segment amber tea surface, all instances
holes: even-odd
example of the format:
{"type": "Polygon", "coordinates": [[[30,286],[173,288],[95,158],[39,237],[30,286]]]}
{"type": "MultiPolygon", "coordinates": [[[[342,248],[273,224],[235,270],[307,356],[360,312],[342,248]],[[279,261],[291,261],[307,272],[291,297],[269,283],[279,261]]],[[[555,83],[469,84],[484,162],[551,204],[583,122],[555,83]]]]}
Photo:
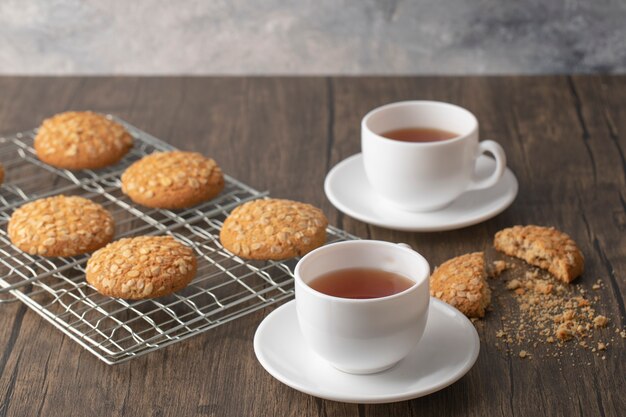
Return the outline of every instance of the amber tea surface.
{"type": "Polygon", "coordinates": [[[312,280],[308,285],[315,290],[328,295],[342,298],[357,299],[368,299],[384,297],[402,292],[413,286],[415,282],[408,278],[399,274],[378,269],[364,268],[350,268],[335,271],[322,275],[312,280]]]}
{"type": "Polygon", "coordinates": [[[383,137],[394,140],[408,142],[432,142],[448,140],[460,136],[456,133],[440,129],[416,127],[414,128],[406,128],[390,130],[381,134],[383,137]]]}

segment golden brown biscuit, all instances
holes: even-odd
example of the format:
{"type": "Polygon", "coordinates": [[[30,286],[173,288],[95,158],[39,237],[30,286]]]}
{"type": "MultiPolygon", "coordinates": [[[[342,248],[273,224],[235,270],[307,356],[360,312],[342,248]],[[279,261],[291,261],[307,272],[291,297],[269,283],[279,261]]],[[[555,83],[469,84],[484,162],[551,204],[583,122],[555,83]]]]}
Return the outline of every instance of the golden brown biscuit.
{"type": "Polygon", "coordinates": [[[494,243],[496,249],[508,255],[522,259],[530,264],[547,270],[560,280],[568,283],[583,273],[584,267],[584,258],[576,244],[568,235],[553,228],[530,225],[528,226],[516,226],[502,230],[496,233],[494,243]]]}
{"type": "Polygon", "coordinates": [[[234,209],[225,221],[220,233],[220,241],[225,248],[236,255],[250,259],[267,260],[280,260],[303,255],[324,244],[326,240],[326,229],[328,222],[322,211],[312,205],[283,199],[261,199],[248,202],[234,209]]]}
{"type": "Polygon", "coordinates": [[[104,295],[132,300],[160,297],[177,291],[186,287],[196,274],[197,270],[197,261],[192,249],[186,246],[170,236],[141,236],[137,237],[120,239],[95,252],[88,261],[86,271],[86,281],[95,287],[97,291],[104,295]]]}
{"type": "Polygon", "coordinates": [[[170,152],[159,152],[151,154],[132,164],[122,175],[122,191],[126,194],[135,202],[142,205],[155,208],[178,209],[191,207],[218,195],[224,187],[224,178],[221,170],[214,160],[194,152],[174,151],[170,152]]]}
{"type": "Polygon", "coordinates": [[[131,149],[133,141],[132,136],[126,131],[124,127],[103,115],[88,111],[72,111],[58,114],[45,120],[40,127],[34,140],[34,147],[38,157],[44,162],[56,167],[73,170],[102,168],[117,163],[131,149]]]}
{"type": "Polygon", "coordinates": [[[475,252],[450,259],[439,266],[430,277],[430,289],[431,295],[455,307],[469,318],[482,318],[491,300],[491,292],[486,281],[485,262],[483,252],[475,252]]]}
{"type": "Polygon", "coordinates": [[[100,248],[110,242],[114,234],[114,221],[110,213],[100,205],[82,197],[60,195],[34,201],[26,204],[15,210],[8,223],[8,234],[13,244],[23,251],[33,255],[40,255],[49,257],[62,256],[73,256],[93,251],[100,248]]]}

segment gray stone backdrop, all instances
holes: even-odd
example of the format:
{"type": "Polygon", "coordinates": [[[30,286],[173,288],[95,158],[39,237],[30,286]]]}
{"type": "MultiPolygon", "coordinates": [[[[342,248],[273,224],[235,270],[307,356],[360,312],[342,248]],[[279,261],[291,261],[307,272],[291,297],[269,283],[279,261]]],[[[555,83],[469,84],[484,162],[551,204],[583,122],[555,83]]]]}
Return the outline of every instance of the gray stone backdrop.
{"type": "Polygon", "coordinates": [[[589,72],[624,72],[626,68],[626,0],[328,0],[306,1],[255,0],[0,0],[0,73],[7,74],[463,74],[589,72]]]}

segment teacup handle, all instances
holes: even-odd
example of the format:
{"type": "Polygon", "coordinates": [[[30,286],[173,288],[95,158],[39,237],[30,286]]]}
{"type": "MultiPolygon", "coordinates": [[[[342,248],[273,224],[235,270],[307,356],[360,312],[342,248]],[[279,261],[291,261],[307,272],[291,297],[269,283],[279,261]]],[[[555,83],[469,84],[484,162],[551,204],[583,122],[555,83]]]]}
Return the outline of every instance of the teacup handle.
{"type": "Polygon", "coordinates": [[[502,147],[496,142],[492,140],[484,140],[479,143],[479,150],[478,155],[481,155],[487,152],[491,153],[495,157],[496,165],[494,172],[488,177],[479,181],[473,180],[467,190],[477,190],[491,187],[496,184],[503,175],[506,168],[506,156],[502,147]]]}

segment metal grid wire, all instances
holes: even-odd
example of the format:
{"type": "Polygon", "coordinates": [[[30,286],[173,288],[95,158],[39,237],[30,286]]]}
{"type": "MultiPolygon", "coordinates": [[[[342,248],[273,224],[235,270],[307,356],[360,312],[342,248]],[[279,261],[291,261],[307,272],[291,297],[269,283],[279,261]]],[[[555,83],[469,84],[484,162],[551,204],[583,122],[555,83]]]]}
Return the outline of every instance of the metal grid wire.
{"type": "MultiPolygon", "coordinates": [[[[228,176],[224,190],[217,198],[189,209],[178,211],[145,208],[134,204],[120,191],[120,175],[133,162],[150,153],[175,148],[116,118],[135,138],[134,148],[122,161],[114,166],[96,171],[88,170],[74,172],[54,168],[38,160],[32,147],[35,130],[0,138],[0,162],[5,166],[6,178],[0,190],[0,302],[20,300],[29,307],[107,364],[119,363],[177,342],[293,296],[293,268],[298,259],[282,262],[245,261],[225,250],[219,242],[219,231],[225,218],[232,209],[245,201],[264,197],[268,193],[261,193],[228,176]],[[13,211],[26,202],[56,194],[79,195],[101,204],[111,212],[116,222],[116,238],[140,235],[171,235],[193,248],[198,259],[198,274],[188,287],[174,294],[152,300],[130,301],[100,295],[84,278],[87,256],[48,258],[24,253],[11,244],[6,232],[6,225],[13,211]]],[[[356,238],[340,230],[329,226],[328,237],[330,242],[356,238]]]]}

